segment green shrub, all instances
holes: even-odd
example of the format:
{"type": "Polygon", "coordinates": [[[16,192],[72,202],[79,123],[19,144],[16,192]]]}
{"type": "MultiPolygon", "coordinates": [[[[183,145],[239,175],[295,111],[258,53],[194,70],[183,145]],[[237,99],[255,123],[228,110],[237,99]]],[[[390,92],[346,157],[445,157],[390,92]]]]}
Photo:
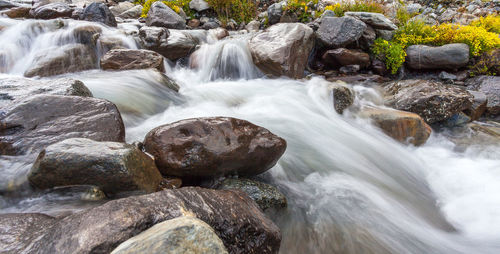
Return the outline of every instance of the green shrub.
{"type": "Polygon", "coordinates": [[[385,12],[383,5],[375,1],[371,0],[368,1],[356,0],[353,2],[347,0],[336,4],[334,5],[330,5],[325,7],[325,10],[330,10],[334,12],[338,17],[344,16],[344,13],[349,11],[354,12],[369,12],[380,13],[384,14],[385,12]]]}
{"type": "Polygon", "coordinates": [[[218,16],[219,20],[225,24],[229,19],[234,19],[238,23],[251,21],[255,16],[257,11],[256,6],[254,0],[207,0],[208,4],[214,9],[218,16]]]}
{"type": "Polygon", "coordinates": [[[398,44],[399,43],[390,42],[381,38],[376,39],[372,48],[372,52],[381,60],[385,61],[387,69],[391,71],[392,74],[395,74],[405,61],[406,54],[405,50],[402,45],[398,44]]]}

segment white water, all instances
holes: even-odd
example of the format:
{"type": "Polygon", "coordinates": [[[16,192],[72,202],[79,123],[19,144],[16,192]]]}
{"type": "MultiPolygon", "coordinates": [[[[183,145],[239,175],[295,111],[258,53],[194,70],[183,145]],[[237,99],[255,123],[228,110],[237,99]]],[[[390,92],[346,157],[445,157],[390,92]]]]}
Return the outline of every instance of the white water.
{"type": "MultiPolygon", "coordinates": [[[[500,253],[500,147],[484,147],[456,153],[452,143],[442,136],[434,134],[424,146],[417,148],[397,143],[367,122],[348,111],[343,115],[338,115],[333,109],[327,81],[317,78],[307,81],[297,81],[286,79],[264,79],[261,74],[252,64],[243,37],[202,46],[195,54],[198,69],[194,70],[184,67],[173,67],[166,72],[180,85],[180,95],[176,95],[158,83],[158,75],[151,71],[105,72],[97,70],[69,75],[85,82],[96,97],[109,99],[118,105],[126,121],[128,142],[140,141],[149,130],[163,124],[186,118],[205,116],[231,116],[245,119],[264,127],[287,140],[287,150],[276,166],[263,177],[278,186],[288,196],[289,206],[286,212],[273,217],[282,230],[283,237],[281,253],[500,253]],[[452,231],[445,219],[457,230],[452,231]]],[[[7,203],[2,212],[50,211],[58,207],[45,204],[48,200],[38,197],[7,203]]],[[[358,98],[357,105],[380,104],[381,99],[372,88],[356,87],[358,98]]],[[[28,63],[30,51],[44,49],[31,47],[28,51],[19,50],[15,63],[22,66],[28,63]]],[[[3,31],[0,35],[0,51],[11,43],[3,31]]],[[[10,177],[5,172],[19,164],[4,163],[0,175],[10,177]]],[[[12,69],[11,74],[23,73],[12,69]]],[[[19,27],[28,26],[20,22],[19,27]]],[[[29,40],[38,40],[28,36],[29,40]]]]}

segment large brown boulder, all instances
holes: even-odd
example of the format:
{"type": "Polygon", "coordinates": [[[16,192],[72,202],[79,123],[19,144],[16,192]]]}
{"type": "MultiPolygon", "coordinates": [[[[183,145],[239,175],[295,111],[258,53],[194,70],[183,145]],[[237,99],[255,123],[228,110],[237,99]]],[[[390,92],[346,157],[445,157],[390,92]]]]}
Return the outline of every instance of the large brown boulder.
{"type": "Polygon", "coordinates": [[[138,69],[157,68],[161,73],[165,71],[162,55],[153,51],[148,50],[122,49],[114,49],[109,51],[101,58],[100,65],[102,69],[107,70],[123,70],[138,69]]]}
{"type": "Polygon", "coordinates": [[[143,190],[147,192],[153,192],[157,190],[162,180],[162,176],[156,167],[152,158],[145,154],[136,147],[129,144],[114,142],[99,142],[84,138],[72,138],[48,146],[41,151],[28,176],[31,185],[41,189],[46,189],[59,186],[80,185],[94,185],[98,187],[108,194],[112,194],[124,191],[128,191],[143,190]]]}
{"type": "Polygon", "coordinates": [[[17,154],[23,154],[30,151],[38,151],[49,145],[69,138],[78,137],[90,138],[99,141],[111,141],[124,142],[125,132],[121,116],[115,105],[108,101],[101,99],[87,97],[54,95],[38,95],[14,102],[2,109],[0,117],[0,154],[12,155],[17,154]]]}
{"type": "Polygon", "coordinates": [[[231,174],[246,175],[257,175],[274,166],[286,148],[286,141],[263,128],[244,120],[226,117],[208,117],[188,119],[157,127],[147,134],[144,141],[145,150],[155,157],[156,165],[163,174],[184,177],[208,177],[231,174]]]}
{"type": "MultiPolygon", "coordinates": [[[[32,230],[28,227],[9,228],[10,235],[23,236],[15,241],[4,241],[5,236],[0,234],[0,249],[21,250],[16,253],[72,253],[76,254],[91,253],[109,253],[121,243],[158,223],[185,215],[193,216],[210,225],[222,240],[229,253],[278,253],[281,239],[279,228],[268,219],[251,199],[244,193],[237,191],[229,191],[211,190],[199,188],[181,188],[176,190],[168,190],[141,196],[137,196],[111,201],[101,206],[86,210],[66,217],[57,221],[49,217],[38,222],[43,227],[38,230],[32,230]]],[[[0,221],[9,225],[23,223],[18,221],[33,216],[28,214],[1,214],[0,221]]],[[[4,224],[0,224],[0,228],[6,228],[4,224]]]]}
{"type": "Polygon", "coordinates": [[[276,76],[280,76],[284,75],[293,78],[302,78],[306,67],[309,55],[314,45],[314,34],[313,30],[304,24],[296,23],[281,23],[272,26],[251,38],[248,45],[254,62],[257,67],[265,73],[276,76]]]}
{"type": "Polygon", "coordinates": [[[426,80],[403,80],[388,83],[384,86],[387,103],[394,108],[415,113],[421,116],[429,124],[449,119],[453,115],[471,107],[473,100],[473,96],[465,90],[458,87],[444,84],[436,81],[426,80]]]}

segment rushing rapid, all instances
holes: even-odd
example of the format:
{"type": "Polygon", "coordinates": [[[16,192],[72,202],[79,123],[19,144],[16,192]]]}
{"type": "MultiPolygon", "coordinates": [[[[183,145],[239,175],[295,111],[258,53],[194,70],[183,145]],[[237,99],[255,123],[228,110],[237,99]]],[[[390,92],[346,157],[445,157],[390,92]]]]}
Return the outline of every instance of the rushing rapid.
{"type": "MultiPolygon", "coordinates": [[[[335,112],[328,82],[316,76],[308,80],[268,79],[252,64],[252,59],[246,45],[246,35],[235,35],[220,41],[209,40],[192,54],[187,65],[170,64],[165,74],[177,82],[180,88],[178,94],[162,84],[163,75],[153,70],[141,70],[116,72],[93,70],[62,75],[83,81],[96,97],[108,99],[118,106],[125,121],[127,142],[141,141],[149,130],[160,125],[187,118],[206,116],[230,116],[244,119],[266,128],[287,140],[287,150],[276,166],[262,176],[264,180],[274,184],[287,196],[289,205],[284,214],[271,215],[282,231],[281,253],[500,253],[500,215],[497,211],[500,206],[500,147],[486,147],[456,151],[453,143],[440,134],[433,134],[424,146],[418,148],[401,144],[393,140],[364,119],[358,118],[354,110],[340,115],[335,112]]],[[[0,25],[8,27],[0,33],[0,53],[8,52],[0,61],[0,70],[8,75],[21,76],[32,63],[35,55],[49,51],[54,47],[76,43],[71,31],[87,22],[65,21],[56,28],[53,21],[15,21],[0,18],[0,25]]],[[[29,156],[0,156],[0,189],[5,191],[13,186],[23,185],[21,194],[4,196],[0,202],[0,212],[42,212],[52,214],[63,211],[76,211],[97,204],[71,201],[70,197],[51,194],[33,194],[23,181],[34,158],[29,156]]],[[[383,100],[372,87],[356,86],[357,99],[355,109],[366,105],[381,105],[383,100]]],[[[103,34],[121,40],[123,46],[130,48],[138,47],[133,38],[120,30],[101,26],[103,34]]],[[[104,54],[98,46],[99,55],[104,54]]]]}

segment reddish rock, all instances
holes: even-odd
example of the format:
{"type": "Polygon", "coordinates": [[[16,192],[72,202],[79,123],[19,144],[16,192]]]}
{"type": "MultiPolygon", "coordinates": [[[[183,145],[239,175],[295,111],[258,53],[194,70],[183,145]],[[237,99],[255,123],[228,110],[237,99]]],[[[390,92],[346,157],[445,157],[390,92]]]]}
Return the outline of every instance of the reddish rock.
{"type": "Polygon", "coordinates": [[[337,49],[329,50],[324,53],[322,57],[323,62],[328,65],[335,68],[337,67],[351,65],[358,65],[362,68],[370,66],[370,58],[368,54],[363,52],[359,50],[352,50],[344,48],[339,48],[337,49]]]}
{"type": "Polygon", "coordinates": [[[114,49],[109,51],[101,58],[100,65],[103,70],[123,70],[138,69],[157,68],[161,73],[165,71],[163,59],[163,56],[153,51],[147,50],[123,49],[114,49]]]}

